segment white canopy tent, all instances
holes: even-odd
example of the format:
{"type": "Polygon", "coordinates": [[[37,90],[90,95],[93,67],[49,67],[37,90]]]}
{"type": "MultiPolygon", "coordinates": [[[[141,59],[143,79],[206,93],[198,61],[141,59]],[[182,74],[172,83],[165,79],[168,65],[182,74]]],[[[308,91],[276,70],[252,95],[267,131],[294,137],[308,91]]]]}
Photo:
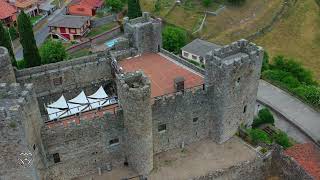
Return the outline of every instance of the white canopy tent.
{"type": "Polygon", "coordinates": [[[53,120],[56,119],[73,115],[82,112],[95,109],[101,107],[116,103],[116,102],[115,98],[108,98],[108,96],[102,86],[100,86],[100,88],[93,94],[87,97],[83,90],[79,95],[72,99],[67,101],[66,100],[63,95],[55,102],[47,106],[47,111],[49,116],[49,120],[53,120]]]}

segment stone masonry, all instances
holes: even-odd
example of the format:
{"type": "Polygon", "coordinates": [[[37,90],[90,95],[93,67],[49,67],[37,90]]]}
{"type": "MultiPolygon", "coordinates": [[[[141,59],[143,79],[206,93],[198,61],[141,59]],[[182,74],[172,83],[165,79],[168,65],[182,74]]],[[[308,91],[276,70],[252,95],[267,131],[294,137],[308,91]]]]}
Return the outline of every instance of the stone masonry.
{"type": "MultiPolygon", "coordinates": [[[[129,55],[148,53],[160,53],[162,44],[161,29],[161,19],[152,19],[148,13],[143,13],[142,17],[130,20],[126,19],[124,27],[125,34],[122,41],[111,50],[98,55],[94,55],[70,61],[55,63],[43,66],[14,71],[6,49],[0,46],[0,82],[9,83],[19,82],[21,84],[0,84],[0,158],[5,158],[0,160],[0,179],[20,180],[22,176],[28,179],[70,179],[108,169],[126,164],[136,170],[138,174],[146,176],[153,170],[153,156],[158,153],[192,143],[208,137],[219,143],[223,143],[235,134],[240,124],[248,124],[252,121],[263,55],[263,49],[242,39],[209,54],[204,76],[205,84],[201,86],[168,95],[151,98],[150,80],[142,72],[124,73],[113,68],[118,66],[116,61],[129,55]],[[67,126],[59,125],[51,127],[44,123],[45,119],[41,117],[39,107],[58,97],[63,93],[67,97],[72,97],[82,90],[93,92],[97,90],[99,85],[116,84],[116,92],[119,101],[113,112],[104,112],[102,117],[95,116],[91,119],[84,119],[80,116],[76,118],[81,124],[71,122],[67,126]],[[19,153],[25,151],[33,153],[32,164],[25,169],[14,161],[19,153]]],[[[91,113],[97,114],[102,113],[98,108],[91,113]]],[[[172,59],[181,62],[172,55],[172,59]]],[[[193,65],[187,66],[192,69],[193,65]]]]}

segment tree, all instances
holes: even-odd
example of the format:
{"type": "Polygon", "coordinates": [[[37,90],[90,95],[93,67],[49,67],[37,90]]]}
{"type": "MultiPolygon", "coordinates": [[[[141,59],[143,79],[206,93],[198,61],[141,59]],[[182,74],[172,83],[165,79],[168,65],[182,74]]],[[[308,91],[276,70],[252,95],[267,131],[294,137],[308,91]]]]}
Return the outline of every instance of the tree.
{"type": "Polygon", "coordinates": [[[50,40],[48,41],[46,41],[40,48],[40,52],[41,60],[42,64],[46,64],[51,63],[62,61],[67,57],[67,54],[65,48],[61,42],[60,41],[56,41],[50,40]]]}
{"type": "Polygon", "coordinates": [[[252,127],[255,128],[256,128],[263,124],[274,124],[274,118],[273,116],[269,110],[270,109],[264,108],[260,110],[258,114],[258,117],[255,118],[252,124],[252,127]]]}
{"type": "Polygon", "coordinates": [[[262,64],[262,69],[261,70],[262,72],[269,69],[269,56],[267,52],[265,50],[262,64]]]}
{"type": "Polygon", "coordinates": [[[106,5],[107,3],[111,8],[113,12],[120,12],[123,8],[124,5],[122,1],[120,0],[104,0],[106,1],[106,5]]]}
{"type": "Polygon", "coordinates": [[[139,0],[128,0],[128,15],[129,19],[132,19],[142,16],[142,14],[140,6],[139,0]]]}
{"type": "Polygon", "coordinates": [[[168,26],[164,29],[163,34],[163,45],[164,49],[168,50],[168,51],[176,53],[176,54],[179,53],[181,48],[186,44],[187,40],[187,35],[185,31],[179,28],[170,26],[168,26]]]}
{"type": "Polygon", "coordinates": [[[212,0],[202,0],[202,2],[205,7],[209,7],[210,3],[211,5],[212,0]]]}
{"type": "Polygon", "coordinates": [[[9,31],[11,39],[14,40],[18,38],[18,33],[15,27],[13,27],[13,26],[9,28],[9,31]]]}
{"type": "Polygon", "coordinates": [[[13,50],[12,49],[12,48],[9,35],[8,31],[6,30],[0,20],[0,46],[6,47],[7,48],[11,58],[12,65],[15,66],[17,65],[16,62],[13,50]]]}
{"type": "Polygon", "coordinates": [[[228,0],[228,2],[230,2],[232,4],[236,5],[240,5],[244,3],[246,1],[244,0],[228,0]]]}
{"type": "Polygon", "coordinates": [[[279,132],[273,136],[273,138],[277,144],[278,144],[284,147],[285,149],[292,146],[293,144],[291,143],[289,138],[286,133],[285,133],[281,131],[279,132]]]}
{"type": "Polygon", "coordinates": [[[154,9],[155,12],[159,12],[161,9],[161,1],[159,0],[157,0],[155,4],[154,9]]]}
{"type": "Polygon", "coordinates": [[[19,14],[18,19],[18,29],[20,36],[20,42],[23,48],[23,55],[24,59],[26,62],[28,67],[32,67],[41,65],[41,60],[34,36],[34,35],[31,23],[29,18],[23,11],[19,14]]]}

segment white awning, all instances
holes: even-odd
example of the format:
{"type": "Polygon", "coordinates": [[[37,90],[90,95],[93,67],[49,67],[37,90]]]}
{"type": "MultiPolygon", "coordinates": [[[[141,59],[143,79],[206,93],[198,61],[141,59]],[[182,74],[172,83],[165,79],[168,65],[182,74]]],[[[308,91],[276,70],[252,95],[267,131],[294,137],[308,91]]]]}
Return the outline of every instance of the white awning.
{"type": "Polygon", "coordinates": [[[49,120],[52,120],[60,118],[60,116],[67,113],[67,110],[62,110],[54,108],[46,108],[47,112],[48,112],[49,120]]]}
{"type": "Polygon", "coordinates": [[[93,94],[89,96],[88,97],[88,98],[95,99],[103,99],[108,97],[108,96],[104,90],[102,86],[100,86],[100,88],[93,94]]]}
{"type": "Polygon", "coordinates": [[[51,108],[62,109],[60,110],[64,109],[68,109],[68,106],[66,101],[63,95],[57,100],[57,101],[47,106],[51,108]]]}

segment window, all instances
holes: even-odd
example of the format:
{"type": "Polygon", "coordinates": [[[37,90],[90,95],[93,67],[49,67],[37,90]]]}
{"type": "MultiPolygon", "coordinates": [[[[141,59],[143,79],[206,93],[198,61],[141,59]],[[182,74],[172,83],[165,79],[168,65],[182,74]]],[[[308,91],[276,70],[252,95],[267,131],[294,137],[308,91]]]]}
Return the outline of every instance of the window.
{"type": "Polygon", "coordinates": [[[166,124],[162,124],[158,126],[158,132],[165,132],[166,130],[166,124]]]}
{"type": "Polygon", "coordinates": [[[109,143],[110,146],[118,145],[119,143],[119,139],[117,138],[110,140],[109,143]]]}
{"type": "Polygon", "coordinates": [[[76,33],[76,29],[72,28],[69,29],[70,33],[76,33]]]}
{"type": "Polygon", "coordinates": [[[55,153],[54,155],[53,153],[54,163],[58,163],[61,162],[60,158],[59,153],[55,153]]]}
{"type": "Polygon", "coordinates": [[[53,81],[54,86],[57,86],[62,84],[62,77],[57,77],[59,78],[54,78],[53,81]]]}
{"type": "Polygon", "coordinates": [[[195,60],[198,58],[194,55],[192,55],[192,59],[195,60]]]}
{"type": "Polygon", "coordinates": [[[194,117],[196,118],[193,118],[193,121],[194,123],[198,121],[198,117],[194,117]]]}
{"type": "Polygon", "coordinates": [[[187,57],[189,56],[189,53],[185,52],[184,51],[184,56],[187,57]]]}
{"type": "Polygon", "coordinates": [[[247,105],[245,105],[243,111],[243,113],[246,113],[247,107],[247,105]]]}

